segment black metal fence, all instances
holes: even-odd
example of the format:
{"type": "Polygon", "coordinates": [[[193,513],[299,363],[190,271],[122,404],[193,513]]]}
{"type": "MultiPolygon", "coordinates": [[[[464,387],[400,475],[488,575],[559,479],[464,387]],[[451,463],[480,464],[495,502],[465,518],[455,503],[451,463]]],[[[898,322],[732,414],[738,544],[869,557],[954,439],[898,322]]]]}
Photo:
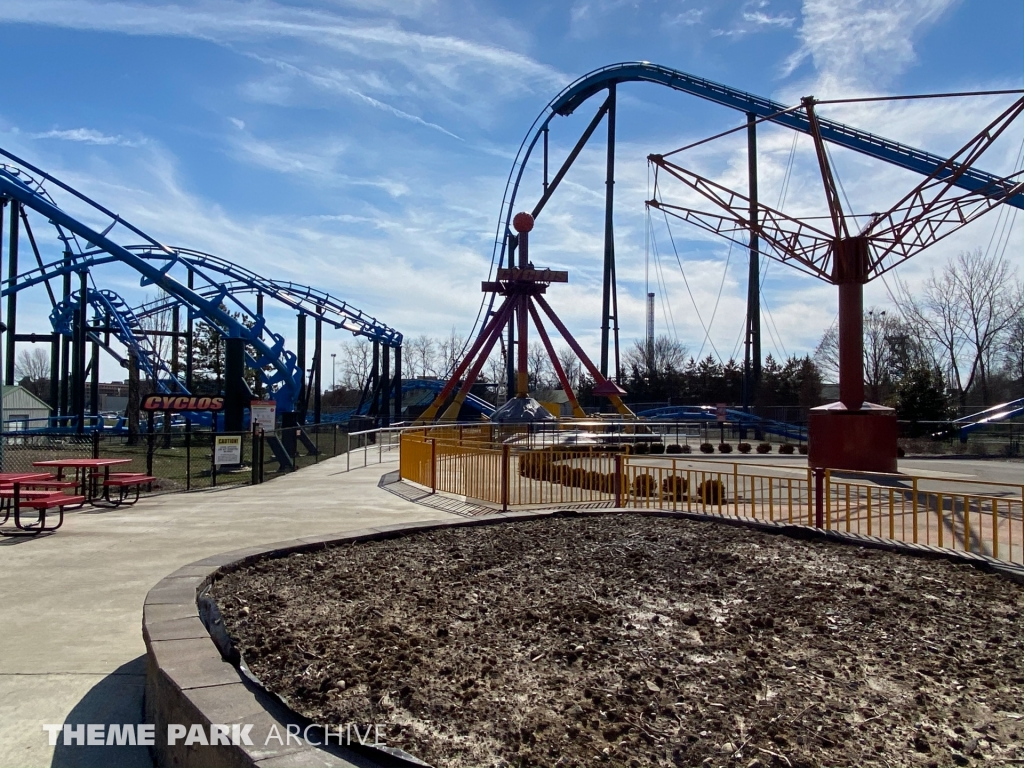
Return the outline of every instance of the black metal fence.
{"type": "Polygon", "coordinates": [[[125,435],[107,433],[47,435],[7,432],[2,434],[3,444],[2,472],[40,471],[32,464],[39,461],[81,458],[127,459],[125,463],[111,468],[118,472],[139,472],[159,478],[153,492],[175,492],[263,482],[346,452],[350,441],[343,425],[322,424],[304,426],[304,438],[293,439],[282,430],[271,432],[216,433],[197,430],[179,430],[138,435],[133,441],[125,435]],[[214,464],[216,437],[229,434],[241,437],[241,455],[239,464],[218,466],[214,464]],[[273,449],[274,437],[287,454],[284,466],[273,449]]]}

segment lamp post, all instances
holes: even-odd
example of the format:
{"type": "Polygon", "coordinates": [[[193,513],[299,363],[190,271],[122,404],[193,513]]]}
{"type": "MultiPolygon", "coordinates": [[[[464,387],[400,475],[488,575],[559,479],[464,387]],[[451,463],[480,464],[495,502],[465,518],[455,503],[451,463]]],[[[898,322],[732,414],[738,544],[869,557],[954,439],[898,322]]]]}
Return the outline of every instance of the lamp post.
{"type": "Polygon", "coordinates": [[[331,353],[332,363],[332,392],[336,387],[336,353],[331,353]]]}

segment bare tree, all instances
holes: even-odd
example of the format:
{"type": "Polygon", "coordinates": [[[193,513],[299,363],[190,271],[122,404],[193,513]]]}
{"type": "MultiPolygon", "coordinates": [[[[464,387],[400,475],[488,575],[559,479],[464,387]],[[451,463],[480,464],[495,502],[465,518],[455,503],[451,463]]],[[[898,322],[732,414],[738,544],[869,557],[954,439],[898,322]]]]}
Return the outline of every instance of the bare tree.
{"type": "Polygon", "coordinates": [[[436,376],[437,342],[425,333],[407,340],[404,345],[412,375],[421,377],[436,376]]]}
{"type": "MultiPolygon", "coordinates": [[[[879,403],[887,397],[895,379],[910,368],[927,360],[927,355],[917,340],[910,326],[897,313],[873,307],[863,314],[863,344],[864,374],[867,401],[879,403]]],[[[814,362],[823,373],[837,379],[839,352],[837,325],[832,325],[824,334],[814,353],[814,362]]]]}
{"type": "Polygon", "coordinates": [[[502,349],[496,345],[491,355],[488,359],[485,368],[485,374],[488,381],[492,382],[501,383],[505,381],[507,374],[507,370],[506,359],[502,349]]]}
{"type": "Polygon", "coordinates": [[[897,281],[899,307],[906,318],[934,343],[939,351],[960,398],[961,405],[966,404],[967,393],[977,383],[980,388],[982,404],[989,404],[989,376],[994,360],[1015,320],[1024,309],[1024,293],[1011,265],[1001,257],[988,257],[979,249],[972,252],[964,251],[949,261],[938,275],[933,272],[925,283],[920,298],[913,296],[904,282],[897,281]]]}
{"type": "MultiPolygon", "coordinates": [[[[183,352],[181,345],[182,339],[174,339],[163,334],[172,330],[173,326],[173,315],[177,305],[166,292],[161,289],[157,293],[155,299],[151,300],[146,296],[146,302],[157,301],[167,304],[167,308],[139,320],[142,329],[148,332],[158,331],[148,334],[154,350],[160,359],[166,361],[170,370],[172,357],[172,347],[175,342],[179,342],[179,353],[183,352]]],[[[173,374],[178,375],[179,371],[175,370],[173,374]]],[[[184,357],[180,353],[179,358],[184,357]]]]}
{"type": "Polygon", "coordinates": [[[579,359],[573,350],[569,346],[565,346],[557,351],[558,360],[562,367],[568,381],[570,387],[575,391],[579,389],[582,376],[582,365],[579,359]]]}
{"type": "Polygon", "coordinates": [[[629,370],[635,370],[642,376],[648,377],[676,372],[682,370],[688,354],[687,348],[666,334],[655,337],[651,350],[646,340],[635,340],[632,346],[625,351],[624,358],[624,367],[629,370]]]}
{"type": "Polygon", "coordinates": [[[1007,330],[1003,351],[1003,367],[1011,379],[1015,380],[1024,386],[1024,312],[1019,312],[1013,320],[1007,330]]]}
{"type": "Polygon", "coordinates": [[[49,351],[42,347],[34,346],[30,349],[21,349],[18,353],[15,365],[16,378],[20,380],[27,378],[34,381],[41,380],[49,380],[51,372],[49,351]]]}
{"type": "Polygon", "coordinates": [[[448,336],[441,339],[438,343],[438,352],[437,375],[447,377],[452,374],[460,361],[462,351],[465,344],[465,338],[458,333],[454,325],[448,336]]]}
{"type": "Polygon", "coordinates": [[[529,387],[533,391],[541,389],[551,388],[554,376],[546,348],[539,342],[534,342],[529,345],[527,352],[527,367],[529,387]]]}
{"type": "Polygon", "coordinates": [[[352,341],[344,343],[342,347],[341,378],[342,384],[350,389],[360,389],[365,383],[370,373],[372,365],[372,344],[368,339],[361,337],[352,341]]]}

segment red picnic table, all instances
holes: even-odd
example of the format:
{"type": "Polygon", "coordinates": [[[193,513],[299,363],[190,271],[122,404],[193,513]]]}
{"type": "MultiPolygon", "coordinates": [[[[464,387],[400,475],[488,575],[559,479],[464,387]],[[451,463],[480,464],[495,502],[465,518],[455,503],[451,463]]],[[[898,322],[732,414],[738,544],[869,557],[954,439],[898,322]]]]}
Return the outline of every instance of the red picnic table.
{"type": "Polygon", "coordinates": [[[83,496],[71,496],[52,488],[61,486],[51,473],[25,472],[0,473],[0,510],[5,513],[0,525],[6,524],[13,514],[15,530],[0,529],[0,535],[5,537],[16,536],[33,536],[45,532],[52,532],[60,528],[63,523],[65,507],[73,505],[80,506],[85,500],[83,496]],[[37,510],[38,519],[32,523],[24,523],[21,518],[22,507],[27,507],[37,510]],[[47,509],[58,508],[58,521],[56,525],[46,525],[47,509]]]}
{"type": "Polygon", "coordinates": [[[75,459],[58,459],[33,462],[33,466],[55,468],[57,472],[57,481],[62,480],[64,468],[75,470],[75,476],[76,486],[87,500],[91,502],[96,498],[95,470],[103,469],[104,484],[109,479],[110,467],[129,463],[133,460],[127,458],[117,459],[111,458],[103,459],[77,458],[75,459]]]}

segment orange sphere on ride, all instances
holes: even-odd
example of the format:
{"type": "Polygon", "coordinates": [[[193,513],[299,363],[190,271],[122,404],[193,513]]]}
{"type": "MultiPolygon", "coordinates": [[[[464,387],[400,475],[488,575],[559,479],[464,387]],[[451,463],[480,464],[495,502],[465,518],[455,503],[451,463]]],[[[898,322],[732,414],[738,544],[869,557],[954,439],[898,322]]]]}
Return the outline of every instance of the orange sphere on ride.
{"type": "Polygon", "coordinates": [[[534,225],[534,218],[530,213],[524,212],[520,212],[515,215],[512,222],[514,229],[520,233],[527,233],[531,231],[534,225]]]}

